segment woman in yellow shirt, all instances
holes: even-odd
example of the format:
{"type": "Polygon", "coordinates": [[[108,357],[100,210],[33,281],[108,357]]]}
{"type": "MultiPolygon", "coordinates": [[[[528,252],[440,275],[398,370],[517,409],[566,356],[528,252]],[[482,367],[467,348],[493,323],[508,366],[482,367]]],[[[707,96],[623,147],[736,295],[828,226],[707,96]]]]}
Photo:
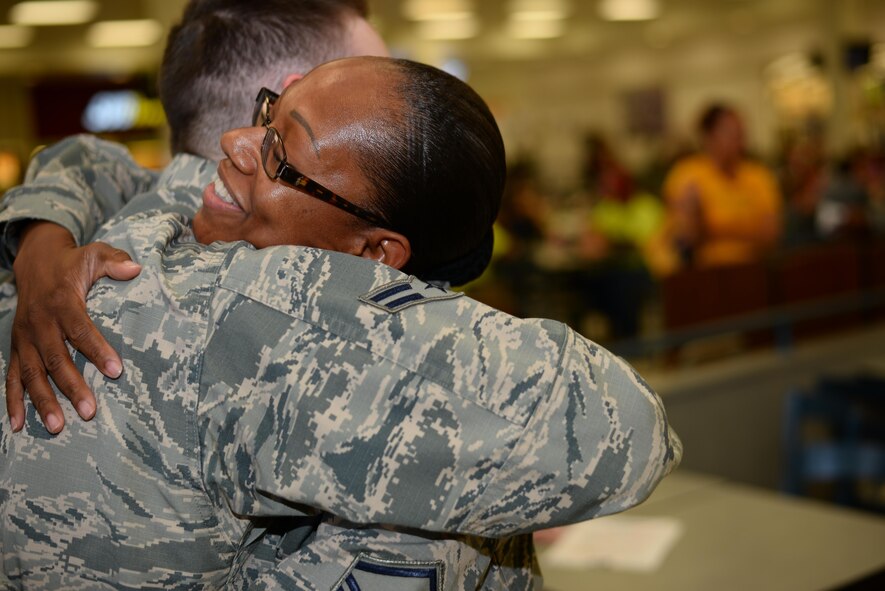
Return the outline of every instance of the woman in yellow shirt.
{"type": "Polygon", "coordinates": [[[677,163],[668,175],[664,187],[664,196],[667,204],[672,235],[685,263],[703,267],[736,264],[758,260],[777,244],[781,230],[781,199],[775,178],[765,166],[746,158],[743,126],[738,113],[728,106],[717,104],[705,109],[700,121],[702,151],[677,163]]]}

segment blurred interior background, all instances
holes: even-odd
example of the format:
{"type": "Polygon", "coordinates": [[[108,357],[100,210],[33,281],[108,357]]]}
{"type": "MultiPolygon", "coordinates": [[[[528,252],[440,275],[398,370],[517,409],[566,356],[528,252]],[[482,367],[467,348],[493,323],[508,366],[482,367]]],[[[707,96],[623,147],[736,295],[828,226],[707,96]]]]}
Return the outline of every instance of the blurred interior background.
{"type": "MultiPolygon", "coordinates": [[[[465,289],[479,299],[518,315],[559,318],[632,361],[664,397],[672,423],[685,442],[684,467],[741,482],[881,512],[885,509],[883,450],[885,443],[885,20],[885,0],[369,0],[373,21],[395,55],[432,63],[468,81],[489,102],[503,132],[510,162],[510,180],[496,234],[496,256],[488,274],[465,289]],[[755,162],[757,177],[770,180],[767,206],[743,214],[741,256],[709,256],[706,250],[727,225],[704,195],[704,179],[678,184],[673,168],[699,150],[731,180],[739,177],[715,152],[730,141],[741,162],[755,162]],[[719,149],[697,128],[702,114],[712,104],[724,105],[731,131],[718,132],[719,149]],[[813,446],[833,445],[837,469],[810,483],[822,460],[805,453],[813,446]]],[[[167,28],[179,17],[186,0],[82,0],[67,2],[0,0],[0,190],[18,184],[32,150],[72,133],[91,132],[126,143],[143,165],[160,169],[169,158],[163,113],[157,97],[156,78],[167,28]]]]}

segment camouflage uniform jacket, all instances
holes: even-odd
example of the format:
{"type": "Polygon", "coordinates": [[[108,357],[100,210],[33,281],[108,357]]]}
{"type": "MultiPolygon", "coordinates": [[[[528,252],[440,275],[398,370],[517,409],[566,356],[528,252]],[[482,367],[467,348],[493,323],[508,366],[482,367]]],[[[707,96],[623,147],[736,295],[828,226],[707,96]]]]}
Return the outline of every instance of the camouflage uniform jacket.
{"type": "MultiPolygon", "coordinates": [[[[95,237],[123,249],[144,267],[133,282],[100,281],[89,294],[89,314],[124,359],[124,376],[112,381],[74,355],[99,403],[96,419],[84,423],[65,405],[67,428],[57,437],[48,436],[30,406],[24,433],[10,434],[7,422],[0,423],[0,540],[6,584],[11,587],[85,589],[236,587],[312,589],[536,589],[531,544],[521,533],[621,511],[642,501],[679,460],[681,449],[657,397],[628,365],[558,322],[516,319],[460,295],[434,288],[383,265],[344,254],[297,247],[253,248],[245,242],[198,245],[187,223],[215,166],[196,157],[178,156],[158,180],[142,172],[112,145],[79,137],[42,153],[28,175],[32,185],[8,193],[0,221],[49,218],[69,228],[82,243],[103,218],[113,218],[95,237]],[[121,204],[148,187],[151,192],[121,204]]],[[[14,251],[14,233],[4,225],[4,249],[14,251]]],[[[11,317],[6,303],[0,333],[8,336],[11,317]]]]}

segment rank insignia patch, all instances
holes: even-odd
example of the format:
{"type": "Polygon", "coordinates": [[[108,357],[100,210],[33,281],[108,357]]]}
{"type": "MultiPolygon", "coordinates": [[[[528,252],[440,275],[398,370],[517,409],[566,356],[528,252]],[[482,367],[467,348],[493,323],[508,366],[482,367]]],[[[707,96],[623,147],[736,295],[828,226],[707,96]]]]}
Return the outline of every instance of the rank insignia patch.
{"type": "Polygon", "coordinates": [[[368,591],[372,590],[399,591],[439,591],[443,588],[444,566],[442,561],[408,561],[386,560],[367,556],[361,553],[347,571],[333,587],[333,591],[368,591]]]}
{"type": "Polygon", "coordinates": [[[411,275],[408,279],[395,281],[381,286],[359,297],[361,301],[391,313],[395,313],[411,306],[428,303],[433,301],[454,299],[464,294],[458,292],[454,292],[424,282],[411,275]]]}

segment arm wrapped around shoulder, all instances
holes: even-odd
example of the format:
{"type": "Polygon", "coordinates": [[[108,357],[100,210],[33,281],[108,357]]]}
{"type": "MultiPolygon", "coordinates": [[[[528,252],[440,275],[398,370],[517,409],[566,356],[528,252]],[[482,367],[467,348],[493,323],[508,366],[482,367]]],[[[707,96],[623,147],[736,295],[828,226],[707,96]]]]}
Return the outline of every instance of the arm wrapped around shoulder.
{"type": "Polygon", "coordinates": [[[86,135],[77,135],[65,139],[37,153],[29,165],[24,184],[7,192],[0,208],[0,267],[11,268],[17,252],[19,234],[22,225],[34,220],[41,220],[56,223],[70,232],[78,246],[90,242],[97,228],[111,217],[135,196],[150,189],[158,175],[139,166],[124,146],[86,135]]]}
{"type": "Polygon", "coordinates": [[[662,479],[678,465],[682,452],[681,442],[669,426],[661,400],[627,362],[564,326],[565,335],[558,375],[548,394],[539,400],[522,436],[507,461],[476,504],[478,511],[467,519],[467,529],[483,529],[487,535],[500,535],[573,523],[626,510],[644,501],[662,479]],[[519,523],[532,524],[530,528],[512,527],[519,523]],[[470,527],[470,522],[480,522],[482,527],[470,527]]]}
{"type": "Polygon", "coordinates": [[[288,511],[293,503],[320,509],[357,524],[384,524],[430,531],[500,537],[567,524],[626,509],[644,500],[680,458],[680,444],[669,428],[660,400],[627,364],[557,321],[515,318],[466,297],[424,298],[423,302],[394,313],[364,302],[380,288],[432,295],[439,291],[365,259],[312,249],[242,250],[219,283],[213,310],[215,315],[201,373],[201,420],[207,488],[218,504],[240,515],[271,515],[288,511]]]}

